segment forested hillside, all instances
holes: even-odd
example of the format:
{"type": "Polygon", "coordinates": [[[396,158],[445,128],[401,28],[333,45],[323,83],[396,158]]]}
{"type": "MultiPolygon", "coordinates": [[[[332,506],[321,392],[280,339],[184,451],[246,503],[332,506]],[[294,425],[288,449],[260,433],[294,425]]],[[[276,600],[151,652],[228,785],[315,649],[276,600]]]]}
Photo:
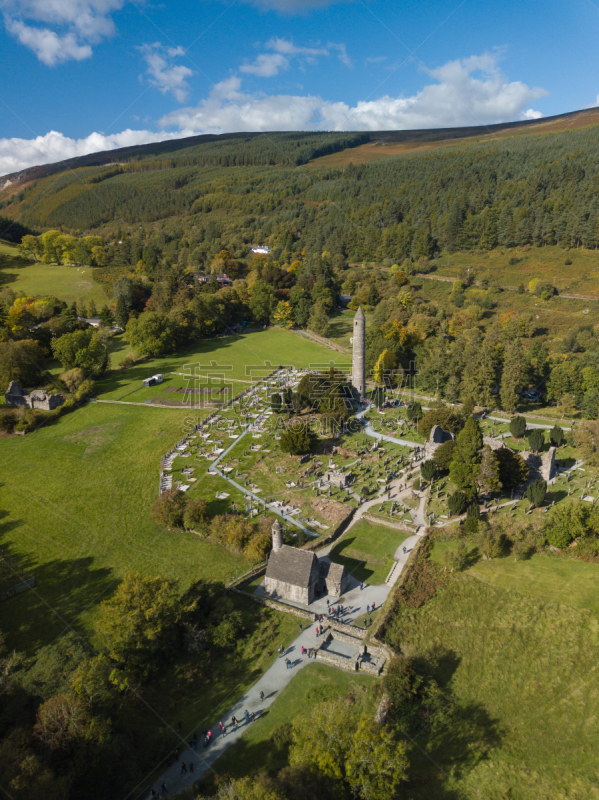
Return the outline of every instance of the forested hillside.
{"type": "Polygon", "coordinates": [[[226,248],[259,238],[289,253],[339,253],[351,260],[399,260],[447,250],[490,249],[500,246],[559,244],[565,246],[595,248],[599,241],[599,217],[597,165],[599,157],[599,127],[582,130],[512,138],[399,157],[345,169],[304,169],[295,167],[322,152],[362,143],[363,135],[331,135],[330,139],[291,134],[212,143],[188,148],[164,159],[143,159],[108,167],[87,167],[44,178],[4,201],[4,213],[33,227],[65,227],[79,232],[165,221],[164,230],[179,239],[188,253],[206,241],[226,248]]]}

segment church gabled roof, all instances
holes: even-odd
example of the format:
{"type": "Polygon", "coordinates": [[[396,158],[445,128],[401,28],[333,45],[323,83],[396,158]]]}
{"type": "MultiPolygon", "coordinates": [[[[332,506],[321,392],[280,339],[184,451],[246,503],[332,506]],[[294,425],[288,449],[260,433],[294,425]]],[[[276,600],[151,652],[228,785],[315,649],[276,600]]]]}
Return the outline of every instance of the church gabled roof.
{"type": "Polygon", "coordinates": [[[272,552],[269,559],[265,577],[300,587],[309,587],[313,570],[318,568],[318,557],[312,552],[283,544],[277,552],[272,552]]]}

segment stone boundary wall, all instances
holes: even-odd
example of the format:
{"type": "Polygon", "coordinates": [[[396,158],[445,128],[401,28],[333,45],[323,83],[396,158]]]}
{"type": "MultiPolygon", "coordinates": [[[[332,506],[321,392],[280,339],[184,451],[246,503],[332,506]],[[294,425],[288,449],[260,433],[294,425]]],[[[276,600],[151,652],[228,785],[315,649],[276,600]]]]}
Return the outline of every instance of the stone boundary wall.
{"type": "Polygon", "coordinates": [[[314,622],[314,615],[301,609],[288,605],[282,602],[270,600],[252,595],[242,591],[234,586],[232,586],[227,590],[249,599],[259,604],[284,613],[289,613],[293,615],[314,622]]]}
{"type": "Polygon", "coordinates": [[[350,512],[346,518],[340,522],[336,529],[333,532],[323,539],[314,540],[303,545],[301,549],[313,551],[332,543],[342,536],[345,532],[358,509],[352,506],[350,512]]]}
{"type": "Polygon", "coordinates": [[[403,569],[399,579],[395,585],[393,590],[388,596],[383,606],[383,613],[370,637],[370,641],[387,649],[385,643],[378,638],[388,623],[395,604],[395,601],[400,590],[414,566],[418,554],[420,550],[423,538],[419,538],[414,546],[403,569]]]}
{"type": "Polygon", "coordinates": [[[307,328],[305,331],[298,329],[294,329],[293,332],[300,336],[305,336],[313,338],[323,345],[348,356],[351,352],[346,348],[336,343],[329,339],[318,334],[310,329],[307,328]]]}
{"type": "Polygon", "coordinates": [[[341,635],[335,637],[342,639],[342,637],[348,638],[350,641],[357,638],[361,640],[365,639],[367,637],[368,633],[367,629],[360,628],[351,624],[347,624],[339,623],[332,619],[327,619],[327,625],[332,630],[339,633],[341,635]]]}
{"type": "Polygon", "coordinates": [[[238,588],[239,589],[244,587],[253,581],[257,577],[263,574],[265,574],[267,566],[267,562],[262,562],[262,563],[253,568],[248,572],[243,574],[226,585],[226,589],[238,588]]]}
{"type": "Polygon", "coordinates": [[[412,533],[414,532],[413,527],[410,527],[407,523],[393,522],[391,519],[387,520],[370,513],[364,513],[361,518],[397,530],[404,530],[412,533]]]}

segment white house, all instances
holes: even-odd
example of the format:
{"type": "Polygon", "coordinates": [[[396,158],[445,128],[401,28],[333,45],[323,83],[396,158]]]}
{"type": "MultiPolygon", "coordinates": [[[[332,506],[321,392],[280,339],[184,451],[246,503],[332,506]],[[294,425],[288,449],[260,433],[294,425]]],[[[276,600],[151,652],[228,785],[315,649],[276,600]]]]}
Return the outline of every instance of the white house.
{"type": "Polygon", "coordinates": [[[271,251],[269,246],[263,245],[261,246],[251,246],[250,248],[252,252],[256,254],[269,255],[271,251]]]}

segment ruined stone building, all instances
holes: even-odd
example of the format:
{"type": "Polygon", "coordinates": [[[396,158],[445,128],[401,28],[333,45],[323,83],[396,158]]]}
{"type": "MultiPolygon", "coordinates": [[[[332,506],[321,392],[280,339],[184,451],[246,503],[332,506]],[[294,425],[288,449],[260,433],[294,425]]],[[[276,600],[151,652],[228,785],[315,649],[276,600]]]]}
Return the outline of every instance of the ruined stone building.
{"type": "Polygon", "coordinates": [[[11,381],[8,386],[5,396],[6,405],[10,407],[19,407],[32,408],[50,411],[62,405],[64,401],[63,395],[57,394],[50,394],[42,390],[35,390],[29,393],[16,381],[11,381]]]}

